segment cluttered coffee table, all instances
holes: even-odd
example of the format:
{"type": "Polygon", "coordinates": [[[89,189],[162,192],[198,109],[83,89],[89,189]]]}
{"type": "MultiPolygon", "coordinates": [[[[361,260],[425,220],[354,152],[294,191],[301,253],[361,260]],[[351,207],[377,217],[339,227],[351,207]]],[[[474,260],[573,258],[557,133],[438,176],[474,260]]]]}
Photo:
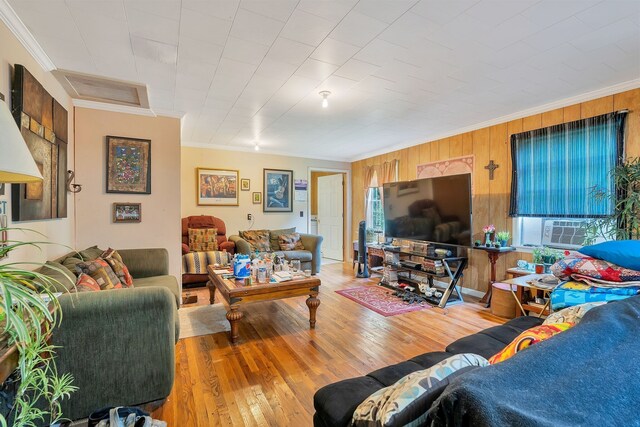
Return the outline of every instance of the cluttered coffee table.
{"type": "Polygon", "coordinates": [[[229,274],[225,274],[223,270],[219,270],[210,265],[208,269],[209,279],[207,286],[210,292],[210,302],[213,303],[216,290],[222,297],[222,301],[227,310],[226,318],[230,322],[231,330],[230,336],[232,344],[238,340],[238,322],[244,317],[240,308],[248,303],[281,299],[293,297],[308,296],[306,303],[309,309],[309,321],[311,329],[315,328],[316,320],[316,312],[321,300],[317,298],[321,283],[319,279],[302,275],[294,275],[291,280],[279,282],[261,283],[245,284],[245,280],[236,280],[229,274]]]}

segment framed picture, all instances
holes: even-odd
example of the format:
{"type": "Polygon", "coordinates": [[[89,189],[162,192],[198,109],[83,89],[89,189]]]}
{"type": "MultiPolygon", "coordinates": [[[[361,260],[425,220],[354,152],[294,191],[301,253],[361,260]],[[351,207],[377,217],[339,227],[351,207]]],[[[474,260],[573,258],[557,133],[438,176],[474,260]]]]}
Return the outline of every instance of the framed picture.
{"type": "Polygon", "coordinates": [[[253,192],[252,195],[253,204],[261,204],[262,202],[262,193],[260,192],[253,192]]]}
{"type": "Polygon", "coordinates": [[[196,168],[197,175],[196,179],[197,189],[197,205],[224,206],[238,206],[238,170],[231,170],[196,168]]]}
{"type": "Polygon", "coordinates": [[[241,179],[241,191],[249,191],[250,189],[250,179],[241,179]]]}
{"type": "Polygon", "coordinates": [[[107,136],[107,193],[122,193],[151,194],[151,140],[112,136],[107,136]]]}
{"type": "Polygon", "coordinates": [[[264,178],[263,176],[264,187],[263,189],[265,196],[263,202],[263,212],[292,212],[293,185],[292,187],[293,170],[263,169],[264,178]]]}
{"type": "Polygon", "coordinates": [[[113,203],[113,223],[137,223],[141,222],[141,203],[113,203]]]}

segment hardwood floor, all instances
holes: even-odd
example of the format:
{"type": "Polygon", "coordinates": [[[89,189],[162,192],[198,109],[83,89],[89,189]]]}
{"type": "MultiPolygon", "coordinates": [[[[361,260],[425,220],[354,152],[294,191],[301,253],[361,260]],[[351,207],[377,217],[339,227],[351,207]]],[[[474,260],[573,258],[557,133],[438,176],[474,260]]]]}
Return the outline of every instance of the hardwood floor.
{"type": "MultiPolygon", "coordinates": [[[[479,304],[467,302],[445,310],[433,308],[386,318],[334,292],[338,290],[368,283],[374,285],[379,279],[355,279],[350,263],[322,266],[317,326],[315,330],[309,330],[308,311],[304,297],[247,305],[239,330],[240,336],[238,344],[231,346],[226,333],[182,339],[176,345],[176,376],[173,390],[166,403],[152,414],[156,418],[167,421],[169,426],[312,426],[314,392],[322,386],[340,380],[361,375],[390,364],[397,363],[424,352],[442,350],[452,341],[504,321],[479,304]]],[[[199,295],[198,305],[208,303],[208,291],[191,289],[199,295]]]]}

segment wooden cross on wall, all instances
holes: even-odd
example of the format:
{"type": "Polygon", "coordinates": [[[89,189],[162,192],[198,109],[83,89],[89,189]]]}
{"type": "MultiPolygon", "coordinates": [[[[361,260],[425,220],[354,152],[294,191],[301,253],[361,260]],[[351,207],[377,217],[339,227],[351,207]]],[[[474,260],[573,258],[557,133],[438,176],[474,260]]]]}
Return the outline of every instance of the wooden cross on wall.
{"type": "Polygon", "coordinates": [[[485,169],[489,170],[489,179],[492,180],[494,179],[494,172],[498,167],[499,169],[499,165],[493,162],[495,161],[491,160],[490,160],[489,164],[484,167],[485,169]]]}

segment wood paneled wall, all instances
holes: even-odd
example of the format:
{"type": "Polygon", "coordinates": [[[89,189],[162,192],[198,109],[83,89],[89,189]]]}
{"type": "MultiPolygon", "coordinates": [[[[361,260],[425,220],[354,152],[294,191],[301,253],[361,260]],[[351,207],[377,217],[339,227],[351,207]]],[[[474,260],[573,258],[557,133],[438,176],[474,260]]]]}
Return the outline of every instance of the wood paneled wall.
{"type": "MultiPolygon", "coordinates": [[[[475,155],[475,168],[473,176],[473,224],[474,240],[482,238],[481,227],[492,222],[498,230],[512,230],[512,220],[508,215],[511,180],[511,161],[510,138],[512,134],[595,116],[618,110],[626,109],[630,110],[627,121],[626,154],[630,157],[640,156],[640,88],[538,114],[447,138],[428,142],[400,150],[358,161],[352,163],[352,191],[353,197],[352,224],[356,224],[364,218],[364,196],[363,167],[373,165],[378,165],[395,159],[399,159],[399,180],[417,179],[417,165],[471,154],[475,155]],[[488,171],[483,167],[492,159],[500,166],[495,171],[494,180],[489,180],[488,171]]],[[[485,252],[470,250],[470,265],[465,274],[464,287],[483,291],[487,289],[489,278],[489,264],[485,252]]],[[[515,252],[499,258],[497,278],[503,278],[505,269],[515,265],[516,259],[531,259],[531,254],[515,252]]],[[[353,227],[353,238],[357,240],[357,227],[353,227]]]]}

